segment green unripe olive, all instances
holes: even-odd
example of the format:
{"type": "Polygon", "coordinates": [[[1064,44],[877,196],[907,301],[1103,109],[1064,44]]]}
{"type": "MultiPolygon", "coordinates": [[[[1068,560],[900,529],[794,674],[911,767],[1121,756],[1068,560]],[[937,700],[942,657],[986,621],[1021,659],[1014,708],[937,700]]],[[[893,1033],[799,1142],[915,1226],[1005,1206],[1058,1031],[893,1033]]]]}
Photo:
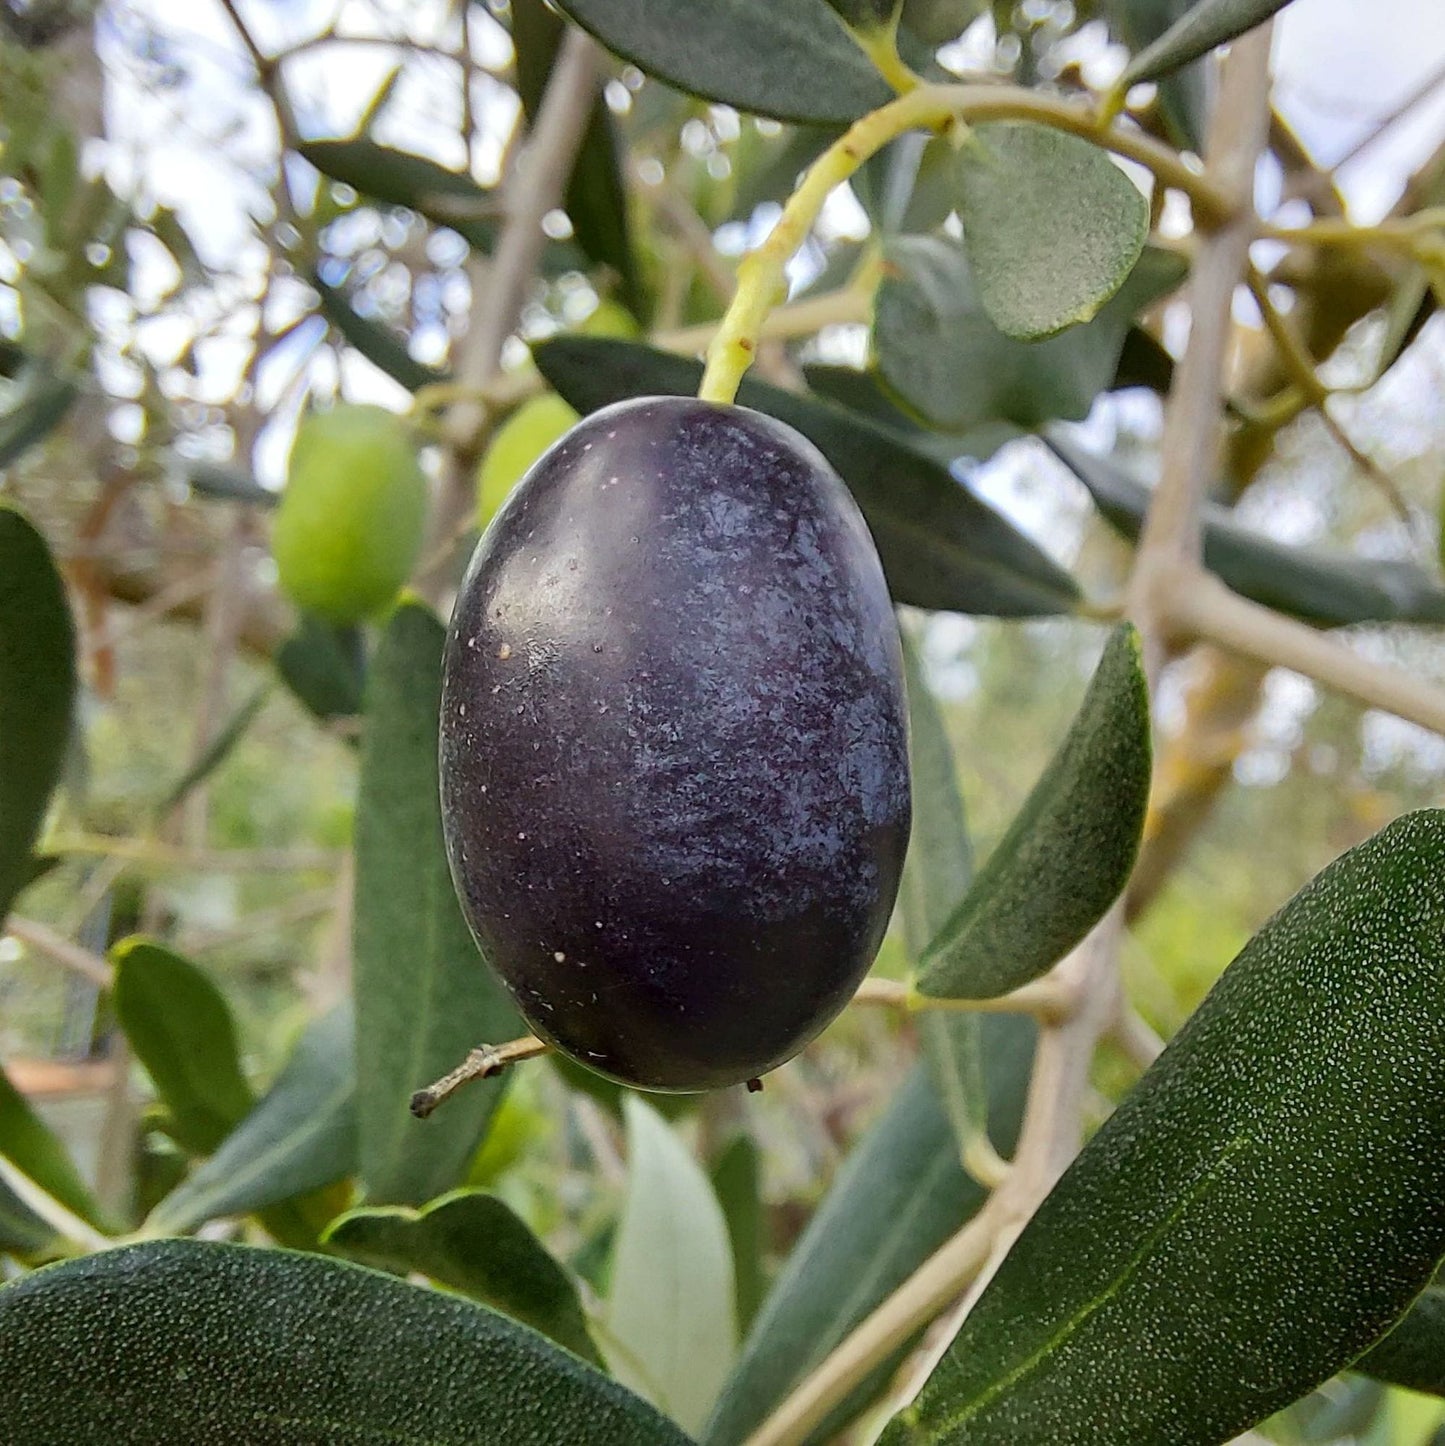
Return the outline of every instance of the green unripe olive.
{"type": "Polygon", "coordinates": [[[428,485],[407,427],[400,417],[378,406],[349,404],[305,416],[298,429],[289,460],[287,484],[273,526],[272,548],[282,589],[300,608],[337,623],[354,623],[379,613],[392,602],[414,568],[422,546],[428,503],[428,485]]]}
{"type": "Polygon", "coordinates": [[[579,419],[577,412],[556,394],[547,393],[528,400],[496,431],[478,469],[476,521],[479,529],[485,530],[505,499],[538,458],[570,431],[579,419]]]}

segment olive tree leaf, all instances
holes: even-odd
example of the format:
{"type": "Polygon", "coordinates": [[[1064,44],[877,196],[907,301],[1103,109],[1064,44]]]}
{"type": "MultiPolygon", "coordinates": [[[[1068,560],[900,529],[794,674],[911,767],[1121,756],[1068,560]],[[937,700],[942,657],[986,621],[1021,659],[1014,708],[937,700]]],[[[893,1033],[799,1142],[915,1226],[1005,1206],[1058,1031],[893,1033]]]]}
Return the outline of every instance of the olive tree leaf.
{"type": "Polygon", "coordinates": [[[322,1442],[353,1446],[369,1443],[474,1442],[529,1446],[686,1446],[686,1437],[644,1402],[528,1329],[465,1299],[408,1284],[357,1265],[292,1251],[193,1241],[162,1241],[134,1245],[40,1270],[0,1290],[0,1415],[15,1446],[57,1442],[322,1442]]]}
{"type": "MultiPolygon", "coordinates": [[[[1171,138],[1180,146],[1200,153],[1202,149],[1208,110],[1208,75],[1203,63],[1196,62],[1159,81],[1159,108],[1171,138]]],[[[1108,0],[1105,9],[1111,30],[1134,52],[1139,52],[1158,39],[1192,7],[1194,0],[1108,0]]]]}
{"type": "Polygon", "coordinates": [[[378,320],[362,315],[344,292],[328,284],[313,270],[307,279],[317,293],[322,314],[352,348],[368,361],[409,391],[414,392],[425,386],[448,381],[450,373],[416,360],[410,353],[404,339],[378,320]]]}
{"type": "Polygon", "coordinates": [[[464,1190],[449,1193],[419,1209],[400,1207],[362,1208],[344,1214],[329,1226],[322,1242],[370,1266],[403,1274],[417,1272],[532,1327],[584,1359],[600,1363],[587,1326],[576,1282],[553,1258],[525,1223],[498,1197],[480,1191],[464,1190]]]}
{"type": "Polygon", "coordinates": [[[284,682],[305,708],[321,721],[360,715],[363,707],[366,663],[362,634],[357,627],[336,625],[311,614],[303,614],[296,630],[276,651],[274,662],[284,682]]]}
{"type": "Polygon", "coordinates": [[[4,1183],[0,1181],[0,1254],[7,1253],[24,1257],[42,1256],[53,1251],[58,1243],[56,1233],[26,1206],[4,1183]]]}
{"type": "Polygon", "coordinates": [[[1047,971],[1089,932],[1121,892],[1134,865],[1147,811],[1152,755],[1148,691],[1137,632],[1127,623],[1114,631],[1067,737],[962,900],[923,952],[915,985],[918,993],[936,998],[990,998],[1012,991],[1047,971]]]}
{"type": "MultiPolygon", "coordinates": [[[[923,1064],[910,1073],[879,1120],[850,1153],[766,1297],[702,1437],[703,1446],[740,1446],[780,1403],[858,1325],[984,1204],[987,1191],[961,1169],[957,1141],[923,1064]]],[[[994,1139],[1011,1151],[1017,1136],[1031,1066],[1034,1026],[1022,1017],[991,1016],[980,1023],[986,1069],[990,1081],[989,1126],[994,1139]]],[[[885,1386],[910,1343],[900,1343],[899,1356],[881,1366],[815,1435],[829,1440],[885,1386]]]]}
{"type": "Polygon", "coordinates": [[[627,1190],[614,1246],[602,1348],[618,1378],[650,1399],[688,1431],[695,1431],[703,1422],[728,1371],[736,1348],[735,1287],[728,1226],[705,1174],[664,1120],[635,1094],[624,1099],[629,1164],[627,1190]]]}
{"type": "Polygon", "coordinates": [[[74,628],[63,584],[42,535],[20,513],[0,504],[0,925],[5,919],[16,895],[32,879],[32,851],[53,791],[60,778],[70,737],[76,685],[74,628]]]}
{"type": "Polygon", "coordinates": [[[33,446],[42,441],[60,425],[80,395],[78,385],[56,374],[48,364],[37,358],[30,358],[24,365],[7,403],[0,411],[0,468],[9,467],[33,446]]]}
{"type": "MultiPolygon", "coordinates": [[[[564,205],[579,245],[595,263],[609,267],[618,279],[622,300],[636,312],[643,305],[643,290],[630,232],[627,196],[615,122],[600,92],[595,98],[567,186],[564,205]]],[[[511,0],[511,25],[519,96],[529,120],[534,120],[565,28],[564,22],[541,0],[511,0]]]]}
{"type": "Polygon", "coordinates": [[[270,696],[271,685],[263,682],[247,699],[236,708],[198,758],[188,766],[156,806],[156,816],[163,818],[182,803],[197,788],[225,763],[259,715],[270,696]]]}
{"type": "Polygon", "coordinates": [[[561,0],[557,7],[611,50],[645,72],[696,96],[776,119],[819,124],[847,123],[891,99],[890,89],[823,0],[791,0],[785,5],[769,0],[713,0],[702,6],[691,0],[651,0],[645,7],[634,0],[561,0]]]}
{"type": "Polygon", "coordinates": [[[1322,871],[1252,939],[1131,1095],[1093,1138],[1028,1224],[919,1397],[885,1431],[884,1443],[1130,1442],[1130,1446],[1215,1446],[1297,1398],[1360,1356],[1423,1289],[1445,1249],[1445,1060],[1438,1045],[1445,1026],[1445,810],[1405,816],[1322,871]]]}
{"type": "Polygon", "coordinates": [[[428,158],[379,145],[362,134],[342,139],[302,140],[297,147],[299,154],[327,178],[343,183],[373,201],[404,207],[434,222],[451,228],[477,250],[490,251],[496,238],[497,198],[466,173],[453,171],[428,158]]]}
{"type": "Polygon", "coordinates": [[[417,1121],[408,1111],[411,1094],[452,1068],[478,1043],[504,1041],[519,1032],[518,1018],[502,986],[485,964],[460,911],[446,858],[440,813],[437,748],[444,627],[425,606],[404,600],[389,620],[368,675],[365,734],[357,810],[354,969],[357,1022],[357,1111],[361,1173],[370,1203],[420,1203],[460,1184],[502,1093],[505,1078],[476,1084],[428,1121],[417,1121]]]}
{"type": "Polygon", "coordinates": [[[241,1069],[234,1021],[227,1003],[213,982],[192,963],[158,945],[139,939],[128,939],[111,950],[116,972],[112,998],[119,1022],[137,1058],[145,1068],[169,1114],[169,1132],[187,1151],[210,1155],[249,1112],[256,1101],[241,1069]]]}
{"type": "Polygon", "coordinates": [[[1218,46],[1263,23],[1285,6],[1289,0],[1199,0],[1156,40],[1133,58],[1121,78],[1120,84],[1126,86],[1159,79],[1176,71],[1218,46]]]}
{"type": "Polygon", "coordinates": [[[895,23],[903,0],[824,0],[827,4],[850,29],[864,33],[884,30],[895,23]]]}
{"type": "Polygon", "coordinates": [[[765,1220],[761,1189],[761,1165],[759,1147],[749,1135],[737,1134],[724,1147],[711,1171],[710,1181],[726,1222],[734,1267],[737,1325],[743,1331],[750,1325],[765,1292],[764,1253],[765,1220]]]}
{"type": "MultiPolygon", "coordinates": [[[[1367,622],[1445,623],[1445,588],[1433,574],[1410,562],[1350,557],[1277,543],[1246,528],[1217,506],[1207,504],[1202,512],[1204,562],[1228,587],[1270,608],[1324,628],[1367,622]]],[[[1111,462],[1088,451],[1061,428],[1049,428],[1044,441],[1085,486],[1104,519],[1126,538],[1136,541],[1149,505],[1151,490],[1111,462]]]]}
{"type": "Polygon", "coordinates": [[[1352,1369],[1384,1382],[1427,1394],[1445,1397],[1445,1285],[1436,1282],[1426,1289],[1387,1334],[1352,1364],[1352,1369]]]}
{"type": "Polygon", "coordinates": [[[154,1208],[145,1225],[156,1233],[184,1233],[213,1218],[253,1213],[310,1192],[352,1174],[356,1168],[354,1029],[350,1004],[342,1004],[309,1025],[275,1083],[208,1160],[201,1165],[154,1208]]]}
{"type": "Polygon", "coordinates": [[[0,1154],[33,1183],[75,1215],[98,1229],[108,1229],[104,1216],[64,1146],[38,1116],[0,1067],[0,1154]]]}
{"type": "Polygon", "coordinates": [[[984,423],[1004,421],[1029,430],[1056,418],[1083,419],[1098,394],[1112,383],[1134,316],[1177,285],[1184,273],[1184,263],[1171,253],[1147,248],[1121,287],[1090,322],[1041,341],[1023,342],[1005,335],[989,317],[980,300],[975,276],[962,247],[942,237],[896,237],[884,244],[885,270],[876,298],[872,341],[875,367],[883,384],[905,409],[945,432],[966,433],[984,423]]]}
{"type": "Polygon", "coordinates": [[[1149,228],[1148,202],[1134,184],[1100,147],[1073,135],[1036,123],[1007,121],[975,127],[957,156],[958,198],[966,248],[980,303],[1001,332],[1019,341],[1035,341],[1092,318],[1119,289],[1140,256],[1149,228]]]}
{"type": "Polygon", "coordinates": [[[902,25],[923,40],[934,45],[942,45],[957,38],[985,9],[985,0],[904,0],[901,16],[902,25]]]}
{"type": "MultiPolygon", "coordinates": [[[[913,826],[900,887],[899,906],[905,945],[915,966],[967,892],[973,876],[973,859],[955,761],[944,722],[927,681],[915,641],[905,628],[903,652],[909,709],[910,753],[914,803],[913,826]]],[[[979,1019],[971,1013],[928,1012],[917,1022],[925,1056],[938,1096],[953,1127],[962,1157],[987,1133],[987,1095],[981,1053],[979,1019]]]]}
{"type": "MultiPolygon", "coordinates": [[[[779,418],[809,438],[836,468],[862,510],[878,550],[894,599],[917,606],[1003,616],[1038,616],[1072,610],[1079,591],[1072,579],[1034,544],[958,482],[936,461],[910,448],[899,436],[843,408],[746,378],[739,393],[739,403],[779,418]]],[[[536,364],[554,388],[582,415],[633,395],[695,395],[703,371],[699,363],[635,343],[601,338],[557,337],[534,349],[536,364]]]]}

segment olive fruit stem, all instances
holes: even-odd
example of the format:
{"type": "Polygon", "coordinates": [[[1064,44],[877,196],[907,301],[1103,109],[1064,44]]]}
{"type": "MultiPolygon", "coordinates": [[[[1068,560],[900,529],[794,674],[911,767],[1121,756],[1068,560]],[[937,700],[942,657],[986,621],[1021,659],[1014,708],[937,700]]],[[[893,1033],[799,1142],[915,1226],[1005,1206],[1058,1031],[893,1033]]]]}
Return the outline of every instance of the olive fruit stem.
{"type": "Polygon", "coordinates": [[[883,979],[866,979],[854,994],[852,1004],[895,1008],[913,1013],[935,1010],[988,1013],[1018,1013],[1032,1015],[1047,1023],[1054,1023],[1068,1016],[1074,1005],[1072,993],[1053,978],[1045,977],[1028,983],[1009,993],[991,998],[958,999],[929,996],[921,993],[910,983],[883,979]]]}
{"type": "Polygon", "coordinates": [[[1013,119],[1031,120],[1083,137],[1148,168],[1160,183],[1189,195],[1198,225],[1216,225],[1229,218],[1236,209],[1228,193],[1186,165],[1171,149],[1134,130],[1100,125],[1095,111],[1013,86],[922,83],[860,119],[812,164],[768,237],[739,264],[735,295],[707,351],[707,365],[698,396],[705,401],[733,403],[740,383],[755,354],[764,319],[786,293],[786,267],[813,228],[829,194],[881,148],[910,130],[921,129],[943,134],[967,122],[1013,119]]]}
{"type": "Polygon", "coordinates": [[[551,1047],[538,1038],[529,1035],[498,1045],[483,1044],[471,1050],[460,1065],[434,1083],[413,1093],[409,1107],[411,1112],[417,1119],[425,1119],[463,1086],[471,1081],[489,1078],[514,1064],[545,1054],[551,1047]]]}

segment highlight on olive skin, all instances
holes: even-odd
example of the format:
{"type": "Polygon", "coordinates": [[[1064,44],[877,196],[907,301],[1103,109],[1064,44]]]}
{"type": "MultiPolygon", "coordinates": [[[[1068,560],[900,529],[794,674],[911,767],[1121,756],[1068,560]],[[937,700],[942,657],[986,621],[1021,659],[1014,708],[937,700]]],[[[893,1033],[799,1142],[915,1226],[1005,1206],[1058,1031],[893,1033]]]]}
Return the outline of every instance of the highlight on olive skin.
{"type": "Polygon", "coordinates": [[[782,1064],[839,1013],[876,956],[895,898],[911,821],[904,698],[897,627],[876,551],[849,492],[813,445],[781,422],[742,408],[669,397],[629,401],[590,415],[537,462],[478,545],[455,607],[444,665],[440,758],[444,825],[452,873],[470,926],[533,1030],[594,1071],[645,1089],[689,1092],[740,1084],[782,1064]]]}

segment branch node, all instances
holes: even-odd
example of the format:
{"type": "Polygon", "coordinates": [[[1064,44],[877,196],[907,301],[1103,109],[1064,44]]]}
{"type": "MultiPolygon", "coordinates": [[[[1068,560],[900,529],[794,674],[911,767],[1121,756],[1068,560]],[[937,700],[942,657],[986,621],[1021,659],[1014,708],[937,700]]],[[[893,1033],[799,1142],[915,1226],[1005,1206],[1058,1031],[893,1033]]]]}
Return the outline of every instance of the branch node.
{"type": "Polygon", "coordinates": [[[409,1104],[410,1112],[418,1119],[426,1119],[465,1084],[494,1076],[512,1065],[545,1053],[550,1047],[539,1039],[529,1035],[498,1045],[483,1044],[471,1050],[460,1065],[434,1083],[413,1093],[409,1104]]]}

